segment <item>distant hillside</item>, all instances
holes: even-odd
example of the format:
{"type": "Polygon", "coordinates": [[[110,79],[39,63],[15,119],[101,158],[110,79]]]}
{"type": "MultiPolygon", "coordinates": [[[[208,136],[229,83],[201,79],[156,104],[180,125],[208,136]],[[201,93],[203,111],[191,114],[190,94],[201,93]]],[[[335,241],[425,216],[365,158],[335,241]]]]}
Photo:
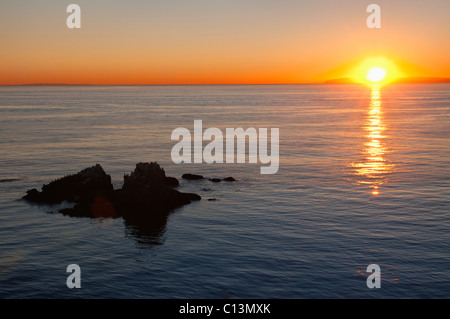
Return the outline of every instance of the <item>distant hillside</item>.
{"type": "MultiPolygon", "coordinates": [[[[450,78],[427,77],[426,77],[405,77],[397,80],[392,83],[450,83],[450,78]]],[[[332,79],[325,82],[323,83],[326,84],[357,84],[349,78],[339,78],[337,79],[332,79]]]]}
{"type": "Polygon", "coordinates": [[[28,84],[22,84],[19,86],[82,86],[91,85],[89,84],[76,84],[58,83],[32,83],[28,84]]]}
{"type": "Polygon", "coordinates": [[[404,77],[406,78],[402,78],[394,82],[395,83],[450,83],[450,78],[427,77],[404,77]]]}

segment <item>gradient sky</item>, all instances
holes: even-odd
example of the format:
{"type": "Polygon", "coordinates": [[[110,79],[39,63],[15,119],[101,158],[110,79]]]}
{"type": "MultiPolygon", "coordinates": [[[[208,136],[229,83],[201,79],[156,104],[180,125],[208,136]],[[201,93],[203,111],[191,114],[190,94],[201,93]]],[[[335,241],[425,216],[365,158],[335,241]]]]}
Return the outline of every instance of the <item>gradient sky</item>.
{"type": "Polygon", "coordinates": [[[122,84],[301,83],[322,82],[329,79],[344,76],[345,70],[368,57],[382,55],[398,63],[409,76],[450,77],[450,40],[450,0],[371,0],[319,0],[315,1],[285,0],[167,0],[152,1],[80,0],[65,1],[56,0],[0,0],[0,85],[35,83],[122,84]],[[66,7],[71,3],[79,4],[82,11],[82,29],[68,29],[66,25],[66,7]],[[368,29],[366,25],[366,6],[374,2],[381,6],[382,29],[368,29]]]}

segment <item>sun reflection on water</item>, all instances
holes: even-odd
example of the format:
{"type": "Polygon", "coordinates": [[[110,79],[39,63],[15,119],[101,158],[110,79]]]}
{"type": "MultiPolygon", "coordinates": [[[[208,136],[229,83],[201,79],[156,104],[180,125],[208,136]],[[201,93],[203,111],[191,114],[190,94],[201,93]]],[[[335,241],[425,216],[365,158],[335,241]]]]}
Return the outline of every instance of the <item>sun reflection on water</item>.
{"type": "Polygon", "coordinates": [[[392,170],[394,165],[389,163],[385,156],[388,152],[388,151],[385,141],[386,136],[383,134],[386,128],[383,121],[382,103],[380,91],[379,87],[375,85],[372,89],[369,108],[364,127],[366,140],[363,151],[364,157],[363,161],[351,163],[349,167],[354,168],[354,173],[357,178],[357,183],[363,185],[368,185],[371,189],[371,194],[375,196],[380,194],[380,186],[387,181],[387,176],[392,170]]]}

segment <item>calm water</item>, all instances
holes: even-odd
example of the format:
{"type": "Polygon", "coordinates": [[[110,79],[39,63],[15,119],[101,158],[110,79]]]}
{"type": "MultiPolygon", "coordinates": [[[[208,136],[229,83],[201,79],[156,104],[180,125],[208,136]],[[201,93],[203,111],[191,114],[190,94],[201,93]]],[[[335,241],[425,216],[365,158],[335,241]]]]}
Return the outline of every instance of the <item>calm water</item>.
{"type": "Polygon", "coordinates": [[[379,91],[353,85],[225,86],[66,87],[0,87],[0,297],[29,298],[185,298],[446,298],[450,297],[450,153],[450,84],[430,85],[394,85],[379,91]],[[127,225],[123,219],[100,219],[76,218],[48,213],[60,207],[36,206],[20,200],[26,190],[100,162],[116,186],[120,187],[124,173],[132,172],[136,162],[158,161],[169,175],[179,177],[188,172],[214,177],[234,176],[239,182],[181,181],[180,190],[200,193],[204,199],[173,211],[160,225],[127,225]],[[259,175],[260,164],[172,164],[170,153],[174,143],[169,136],[176,127],[193,128],[194,119],[202,119],[204,127],[280,127],[280,169],[276,175],[259,175]],[[366,266],[373,263],[380,265],[382,273],[382,289],[368,289],[366,285],[366,266]],[[66,288],[66,266],[73,263],[79,264],[82,272],[82,289],[66,288]]]}

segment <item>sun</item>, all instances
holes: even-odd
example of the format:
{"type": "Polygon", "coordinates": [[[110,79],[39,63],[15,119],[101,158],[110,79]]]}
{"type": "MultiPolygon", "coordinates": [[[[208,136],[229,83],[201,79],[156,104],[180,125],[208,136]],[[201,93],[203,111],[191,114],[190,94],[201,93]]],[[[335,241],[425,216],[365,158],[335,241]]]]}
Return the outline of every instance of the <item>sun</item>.
{"type": "Polygon", "coordinates": [[[383,80],[386,76],[386,71],[384,68],[380,67],[374,67],[370,69],[367,74],[367,80],[368,80],[374,83],[377,83],[383,80]]]}
{"type": "Polygon", "coordinates": [[[347,77],[351,79],[354,83],[358,83],[366,85],[370,87],[374,85],[380,86],[384,86],[394,82],[398,79],[404,76],[402,71],[397,66],[393,61],[383,56],[372,57],[366,58],[358,63],[351,69],[349,71],[347,77]]]}

